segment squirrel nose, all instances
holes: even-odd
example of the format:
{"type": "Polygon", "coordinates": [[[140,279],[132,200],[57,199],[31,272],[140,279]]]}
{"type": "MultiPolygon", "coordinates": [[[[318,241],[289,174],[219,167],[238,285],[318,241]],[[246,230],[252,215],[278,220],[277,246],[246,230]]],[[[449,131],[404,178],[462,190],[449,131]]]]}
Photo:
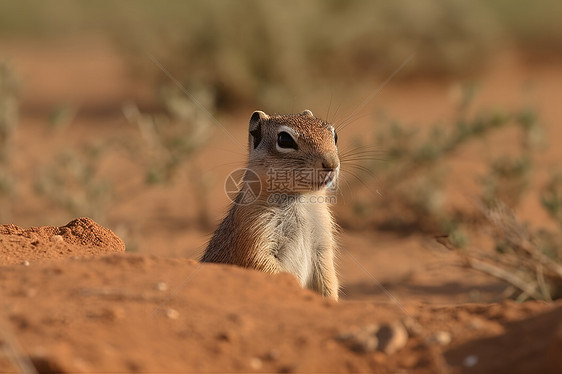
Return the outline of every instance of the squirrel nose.
{"type": "Polygon", "coordinates": [[[331,156],[324,158],[322,161],[322,168],[325,169],[334,170],[338,168],[339,166],[339,159],[335,156],[331,156]]]}

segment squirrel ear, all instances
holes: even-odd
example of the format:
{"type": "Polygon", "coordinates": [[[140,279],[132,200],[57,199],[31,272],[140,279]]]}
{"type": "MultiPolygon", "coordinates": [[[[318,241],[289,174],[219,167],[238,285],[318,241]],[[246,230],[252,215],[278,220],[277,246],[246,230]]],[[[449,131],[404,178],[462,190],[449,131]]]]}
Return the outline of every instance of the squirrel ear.
{"type": "Polygon", "coordinates": [[[255,149],[260,143],[262,139],[261,126],[261,121],[269,119],[269,116],[265,113],[261,111],[255,111],[252,115],[249,124],[249,143],[250,149],[255,149]]]}
{"type": "Polygon", "coordinates": [[[265,113],[262,111],[254,111],[251,117],[250,121],[250,125],[252,125],[252,123],[256,123],[262,121],[260,120],[265,120],[269,119],[269,116],[265,113]]]}
{"type": "Polygon", "coordinates": [[[302,114],[310,117],[314,117],[313,113],[309,110],[306,110],[301,113],[302,114]]]}

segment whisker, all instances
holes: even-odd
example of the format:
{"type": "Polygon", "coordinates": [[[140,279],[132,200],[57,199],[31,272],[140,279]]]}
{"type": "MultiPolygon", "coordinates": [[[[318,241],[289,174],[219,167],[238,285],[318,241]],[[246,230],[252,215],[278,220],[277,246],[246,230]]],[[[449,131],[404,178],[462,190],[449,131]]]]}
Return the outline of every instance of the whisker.
{"type": "Polygon", "coordinates": [[[361,150],[357,151],[351,151],[340,153],[340,157],[345,156],[353,156],[358,155],[356,156],[367,155],[383,155],[387,153],[387,152],[382,151],[378,150],[366,150],[362,151],[361,150]]]}
{"type": "Polygon", "coordinates": [[[243,161],[232,161],[234,162],[223,163],[209,169],[210,171],[214,171],[219,168],[221,167],[228,166],[236,166],[239,168],[244,168],[246,167],[246,163],[243,161]]]}
{"type": "Polygon", "coordinates": [[[350,149],[346,149],[345,151],[352,150],[369,149],[371,148],[375,149],[379,149],[379,147],[375,145],[363,144],[350,149]]]}
{"type": "Polygon", "coordinates": [[[348,125],[354,122],[359,119],[363,118],[369,115],[369,113],[359,113],[349,117],[343,121],[338,124],[340,130],[342,130],[348,125]]]}
{"type": "MultiPolygon", "coordinates": [[[[362,110],[386,85],[389,81],[405,67],[415,56],[415,52],[414,52],[404,60],[400,66],[396,69],[368,96],[351,114],[348,118],[354,116],[362,110]]],[[[344,122],[348,121],[346,119],[344,122]]]]}
{"type": "Polygon", "coordinates": [[[341,131],[350,124],[360,119],[368,116],[370,114],[368,113],[364,113],[360,115],[357,114],[352,117],[349,117],[345,120],[337,124],[335,127],[338,130],[336,131],[341,131]]]}
{"type": "Polygon", "coordinates": [[[355,152],[357,153],[352,153],[340,154],[339,158],[342,159],[362,158],[367,159],[375,159],[379,158],[384,160],[388,159],[387,154],[384,152],[355,152]]]}
{"type": "Polygon", "coordinates": [[[377,146],[373,146],[365,145],[363,146],[359,146],[352,148],[343,150],[340,154],[346,154],[354,152],[371,151],[384,152],[377,146]]]}
{"type": "Polygon", "coordinates": [[[325,117],[327,122],[329,122],[329,115],[332,103],[333,96],[333,92],[331,92],[330,97],[330,99],[326,115],[326,117],[325,117]]]}
{"type": "Polygon", "coordinates": [[[350,171],[348,170],[345,171],[345,172],[354,177],[360,183],[370,192],[374,195],[375,194],[381,196],[383,195],[377,190],[376,192],[371,189],[369,185],[368,185],[359,177],[350,171]]]}
{"type": "Polygon", "coordinates": [[[346,170],[350,170],[347,168],[351,168],[362,172],[369,175],[369,176],[378,181],[379,178],[378,177],[372,170],[364,166],[360,165],[352,164],[350,164],[346,166],[346,170]]]}
{"type": "Polygon", "coordinates": [[[344,199],[344,203],[349,203],[347,202],[353,201],[352,195],[353,189],[348,180],[347,175],[343,174],[342,174],[339,179],[343,182],[344,182],[347,188],[348,194],[343,193],[343,188],[340,188],[338,184],[338,190],[343,197],[344,199]]]}
{"type": "MultiPolygon", "coordinates": [[[[338,105],[334,114],[334,124],[338,123],[337,122],[336,120],[338,112],[342,104],[341,101],[338,105]]],[[[336,125],[333,126],[336,127],[336,125]]]]}
{"type": "Polygon", "coordinates": [[[379,150],[363,150],[363,151],[352,150],[350,151],[344,152],[340,152],[339,156],[340,158],[357,157],[367,157],[365,156],[382,157],[388,154],[387,153],[387,152],[379,150]]]}
{"type": "MultiPolygon", "coordinates": [[[[352,191],[350,186],[344,175],[343,175],[337,180],[346,183],[346,187],[347,187],[349,192],[351,192],[352,191]]],[[[345,199],[346,197],[346,196],[343,192],[341,186],[338,181],[338,191],[345,199]]]]}
{"type": "Polygon", "coordinates": [[[246,157],[247,156],[247,152],[241,152],[234,150],[223,148],[210,146],[209,149],[217,150],[225,152],[227,152],[239,155],[246,157]]]}
{"type": "Polygon", "coordinates": [[[351,157],[340,157],[340,160],[343,164],[344,162],[346,163],[352,161],[373,161],[388,162],[388,159],[375,157],[369,156],[361,156],[353,157],[349,156],[351,157]]]}

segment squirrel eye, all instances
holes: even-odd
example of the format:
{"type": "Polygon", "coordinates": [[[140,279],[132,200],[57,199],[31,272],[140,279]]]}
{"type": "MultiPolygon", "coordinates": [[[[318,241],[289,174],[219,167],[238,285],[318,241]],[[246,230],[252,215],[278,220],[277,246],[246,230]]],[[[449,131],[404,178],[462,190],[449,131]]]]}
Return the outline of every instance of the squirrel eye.
{"type": "Polygon", "coordinates": [[[338,139],[337,131],[336,133],[334,130],[334,140],[336,145],[337,145],[338,139]]]}
{"type": "Polygon", "coordinates": [[[278,134],[278,136],[277,143],[280,148],[291,148],[297,150],[298,146],[293,138],[289,133],[283,131],[278,134]]]}

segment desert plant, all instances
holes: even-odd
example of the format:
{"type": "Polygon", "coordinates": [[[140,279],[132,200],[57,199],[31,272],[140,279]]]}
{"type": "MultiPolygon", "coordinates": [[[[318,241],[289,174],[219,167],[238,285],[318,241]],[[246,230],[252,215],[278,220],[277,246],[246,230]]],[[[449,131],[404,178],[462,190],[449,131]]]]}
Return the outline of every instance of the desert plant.
{"type": "Polygon", "coordinates": [[[128,121],[138,127],[143,141],[142,147],[147,150],[143,152],[135,151],[146,170],[146,182],[152,185],[172,182],[181,172],[187,172],[193,193],[197,196],[198,208],[198,221],[204,226],[210,225],[210,221],[207,210],[209,177],[192,162],[193,158],[206,143],[211,133],[210,112],[214,106],[214,98],[210,91],[202,89],[192,93],[197,99],[200,106],[196,105],[186,94],[168,86],[162,88],[159,95],[166,111],[162,113],[148,115],[141,113],[137,106],[132,103],[127,104],[123,107],[123,111],[128,121]]]}
{"type": "Polygon", "coordinates": [[[488,174],[481,178],[483,189],[479,201],[475,200],[478,209],[477,213],[457,212],[455,219],[446,219],[443,234],[436,237],[439,242],[459,255],[464,265],[493,276],[508,283],[512,289],[509,294],[520,301],[528,299],[547,300],[562,298],[562,174],[554,173],[542,189],[540,198],[543,208],[558,224],[558,230],[544,228],[534,228],[520,221],[513,212],[527,191],[532,178],[533,161],[535,154],[542,146],[540,126],[535,113],[527,109],[509,114],[504,117],[519,128],[521,136],[517,155],[513,157],[503,156],[490,162],[488,174]],[[492,238],[494,248],[478,247],[468,241],[470,235],[482,230],[492,238]]]}
{"type": "Polygon", "coordinates": [[[5,164],[9,161],[10,154],[13,149],[13,138],[18,122],[18,108],[17,89],[18,85],[16,77],[12,67],[7,62],[0,62],[0,163],[5,164]]]}
{"type": "Polygon", "coordinates": [[[474,2],[426,1],[413,2],[403,1],[386,2],[326,1],[291,2],[291,7],[284,3],[252,1],[238,2],[206,2],[155,9],[143,2],[141,14],[151,12],[153,17],[124,17],[109,27],[122,49],[126,52],[139,75],[151,76],[160,73],[147,63],[146,51],[159,56],[165,66],[185,84],[202,83],[216,90],[218,106],[223,109],[250,103],[265,107],[274,107],[281,112],[290,111],[290,104],[309,97],[325,88],[357,86],[359,82],[372,82],[370,78],[389,73],[415,52],[416,56],[403,71],[401,75],[456,75],[472,71],[482,66],[498,32],[494,20],[483,5],[474,2]],[[250,18],[252,22],[238,22],[250,18]]]}
{"type": "Polygon", "coordinates": [[[49,38],[66,37],[70,33],[104,35],[116,43],[128,58],[131,69],[144,78],[155,77],[156,70],[147,61],[146,52],[159,56],[165,65],[185,84],[200,82],[217,90],[219,107],[230,106],[244,101],[285,112],[290,110],[290,103],[329,87],[333,91],[340,87],[372,82],[368,76],[391,72],[408,56],[416,51],[416,57],[402,74],[437,75],[466,73],[485,65],[495,53],[515,45],[534,52],[538,50],[559,55],[562,36],[558,21],[561,6],[558,0],[538,0],[530,8],[526,2],[506,0],[483,1],[405,0],[382,2],[323,0],[273,2],[253,1],[201,1],[160,3],[146,0],[137,1],[134,8],[111,1],[96,2],[61,0],[58,8],[28,0],[14,2],[0,2],[0,36],[49,38]]]}
{"type": "Polygon", "coordinates": [[[562,230],[562,173],[558,172],[553,174],[550,178],[548,182],[543,189],[541,197],[541,201],[542,205],[550,216],[557,222],[562,230]]]}
{"type": "MultiPolygon", "coordinates": [[[[471,142],[483,139],[492,132],[507,127],[515,127],[524,134],[520,147],[524,149],[530,126],[528,118],[519,111],[508,113],[501,111],[483,111],[469,115],[468,106],[469,99],[463,99],[459,105],[456,116],[451,125],[436,125],[428,134],[423,134],[413,126],[407,127],[395,121],[382,119],[382,124],[378,124],[375,139],[376,149],[382,149],[384,161],[374,156],[370,150],[344,153],[342,157],[342,167],[353,170],[355,166],[359,172],[365,171],[370,175],[375,175],[384,192],[384,198],[371,193],[360,201],[364,217],[374,217],[374,224],[380,228],[404,229],[437,232],[459,226],[454,222],[462,218],[462,212],[446,211],[447,197],[445,190],[447,180],[447,162],[456,151],[471,142]]],[[[500,196],[507,200],[512,199],[515,206],[525,191],[529,180],[532,161],[525,150],[521,157],[513,160],[506,158],[496,160],[491,163],[490,172],[482,178],[487,189],[487,196],[490,201],[500,196]]],[[[362,184],[350,182],[354,188],[360,188],[362,184]]],[[[466,95],[471,95],[472,90],[468,90],[466,95]]],[[[355,179],[365,179],[359,176],[355,179]]]]}
{"type": "Polygon", "coordinates": [[[506,282],[513,287],[511,295],[521,302],[529,298],[540,300],[550,300],[562,298],[562,231],[551,231],[543,229],[533,230],[518,220],[511,209],[497,200],[493,207],[482,206],[482,211],[487,223],[488,234],[494,239],[495,247],[493,251],[488,249],[471,246],[467,248],[460,248],[450,241],[450,237],[437,237],[438,241],[459,255],[464,265],[495,277],[506,282]]]}
{"type": "Polygon", "coordinates": [[[493,161],[490,166],[490,170],[488,174],[482,178],[483,190],[482,199],[486,205],[490,206],[494,204],[498,199],[511,208],[518,206],[530,183],[532,167],[532,161],[530,157],[524,156],[515,158],[501,157],[493,161]]]}
{"type": "Polygon", "coordinates": [[[60,152],[45,166],[35,182],[35,191],[48,200],[74,217],[79,216],[88,216],[100,221],[104,221],[106,206],[110,202],[111,192],[111,183],[107,180],[101,178],[98,174],[100,162],[104,152],[104,146],[87,145],[79,150],[67,149],[60,152]]]}
{"type": "Polygon", "coordinates": [[[12,153],[14,149],[14,136],[18,123],[18,80],[12,66],[6,62],[0,62],[0,219],[4,219],[9,211],[10,197],[14,193],[16,186],[15,178],[11,169],[11,163],[12,153]]]}

